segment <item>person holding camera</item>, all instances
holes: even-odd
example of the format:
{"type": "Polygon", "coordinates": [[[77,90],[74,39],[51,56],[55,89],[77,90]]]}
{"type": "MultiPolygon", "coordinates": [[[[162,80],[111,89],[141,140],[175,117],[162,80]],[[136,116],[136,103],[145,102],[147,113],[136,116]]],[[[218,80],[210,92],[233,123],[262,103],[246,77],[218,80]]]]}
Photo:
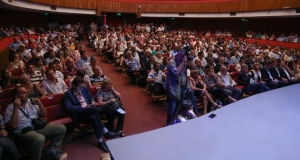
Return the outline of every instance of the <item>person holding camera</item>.
{"type": "Polygon", "coordinates": [[[192,103],[194,112],[197,116],[197,112],[196,99],[192,91],[191,91],[189,83],[188,84],[187,71],[186,64],[188,60],[187,56],[184,54],[185,50],[178,50],[178,52],[170,61],[167,67],[167,71],[166,80],[164,84],[164,88],[167,92],[168,110],[167,115],[166,126],[171,125],[173,120],[175,116],[176,108],[179,103],[185,99],[183,98],[189,99],[192,103]]]}
{"type": "Polygon", "coordinates": [[[7,125],[12,128],[15,134],[15,140],[23,146],[31,149],[30,156],[30,160],[39,160],[41,156],[41,152],[43,144],[44,144],[46,139],[52,139],[52,144],[56,146],[60,146],[64,137],[66,130],[65,126],[60,124],[51,124],[41,123],[37,124],[39,117],[46,117],[47,113],[45,108],[39,99],[33,97],[28,103],[28,93],[27,89],[21,86],[17,86],[12,90],[12,94],[15,99],[14,103],[10,104],[6,110],[5,116],[7,125]]]}

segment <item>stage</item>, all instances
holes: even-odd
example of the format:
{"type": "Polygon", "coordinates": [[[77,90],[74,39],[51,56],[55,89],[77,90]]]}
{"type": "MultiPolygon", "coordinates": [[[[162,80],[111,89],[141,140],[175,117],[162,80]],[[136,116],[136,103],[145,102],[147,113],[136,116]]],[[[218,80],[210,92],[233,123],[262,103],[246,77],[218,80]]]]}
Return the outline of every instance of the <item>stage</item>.
{"type": "Polygon", "coordinates": [[[249,97],[207,114],[193,120],[147,132],[126,137],[110,140],[106,142],[115,160],[189,160],[300,160],[300,154],[299,152],[300,146],[300,84],[294,85],[260,94],[249,97]],[[212,114],[217,114],[213,119],[208,117],[212,114]]]}

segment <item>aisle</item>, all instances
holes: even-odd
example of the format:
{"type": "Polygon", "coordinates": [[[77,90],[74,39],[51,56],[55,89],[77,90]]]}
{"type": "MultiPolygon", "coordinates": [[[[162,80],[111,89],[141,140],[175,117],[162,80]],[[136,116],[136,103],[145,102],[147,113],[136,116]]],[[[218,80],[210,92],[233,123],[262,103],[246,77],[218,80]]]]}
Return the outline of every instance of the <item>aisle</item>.
{"type": "MultiPolygon", "coordinates": [[[[128,78],[123,74],[119,72],[115,69],[114,65],[102,62],[101,61],[101,57],[97,55],[98,54],[88,47],[86,47],[87,54],[90,56],[97,56],[98,58],[99,64],[102,69],[103,73],[112,80],[113,85],[116,90],[121,93],[121,99],[125,109],[127,113],[125,117],[124,132],[127,136],[160,128],[164,126],[165,122],[166,114],[166,110],[163,106],[159,106],[154,103],[149,95],[140,87],[132,87],[128,78]]],[[[78,136],[69,141],[64,143],[63,146],[68,152],[68,159],[77,160],[89,159],[90,160],[98,159],[102,151],[96,147],[97,141],[92,133],[86,135],[78,136]]]]}

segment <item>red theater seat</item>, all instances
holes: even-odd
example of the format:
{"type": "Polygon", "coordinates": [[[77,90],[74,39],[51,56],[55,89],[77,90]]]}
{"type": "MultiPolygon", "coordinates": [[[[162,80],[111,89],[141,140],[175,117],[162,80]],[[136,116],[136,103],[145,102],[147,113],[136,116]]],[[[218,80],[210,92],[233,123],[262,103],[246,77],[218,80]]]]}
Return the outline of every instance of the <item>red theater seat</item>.
{"type": "Polygon", "coordinates": [[[0,90],[0,99],[5,99],[12,98],[12,89],[2,89],[4,90],[0,90]]]}
{"type": "Polygon", "coordinates": [[[70,79],[65,79],[64,81],[65,83],[68,87],[69,89],[70,85],[69,87],[70,79]]]}
{"type": "Polygon", "coordinates": [[[10,70],[11,72],[13,77],[19,78],[24,72],[22,68],[18,68],[10,70]]]}
{"type": "Polygon", "coordinates": [[[89,92],[90,92],[92,96],[94,96],[100,88],[101,87],[91,86],[93,87],[89,87],[89,92]]]}
{"type": "Polygon", "coordinates": [[[9,104],[13,103],[14,101],[14,99],[13,98],[9,98],[7,99],[1,99],[0,102],[1,107],[0,108],[0,114],[4,116],[4,113],[9,104]]]}
{"type": "Polygon", "coordinates": [[[40,99],[47,111],[47,118],[46,116],[47,121],[51,124],[67,124],[72,122],[72,120],[70,116],[69,116],[65,107],[64,108],[63,94],[57,94],[55,95],[49,96],[41,98],[40,99]]]}
{"type": "Polygon", "coordinates": [[[63,94],[56,94],[54,95],[53,95],[45,97],[40,98],[40,100],[44,106],[45,107],[47,107],[58,104],[62,104],[64,103],[63,98],[63,94]]]}

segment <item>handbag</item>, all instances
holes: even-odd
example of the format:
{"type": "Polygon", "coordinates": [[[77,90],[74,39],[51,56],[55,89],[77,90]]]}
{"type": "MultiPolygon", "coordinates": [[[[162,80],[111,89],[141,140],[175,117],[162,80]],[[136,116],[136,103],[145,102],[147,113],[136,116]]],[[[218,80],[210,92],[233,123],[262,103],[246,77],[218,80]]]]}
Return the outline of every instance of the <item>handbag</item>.
{"type": "Polygon", "coordinates": [[[29,115],[24,112],[23,109],[19,108],[19,109],[26,117],[31,119],[32,121],[31,120],[33,127],[34,125],[35,130],[39,130],[43,128],[47,125],[47,121],[43,118],[42,117],[34,118],[30,118],[29,115]]]}
{"type": "Polygon", "coordinates": [[[113,110],[119,110],[117,109],[121,108],[122,104],[120,100],[117,101],[112,103],[108,106],[113,110]]]}

